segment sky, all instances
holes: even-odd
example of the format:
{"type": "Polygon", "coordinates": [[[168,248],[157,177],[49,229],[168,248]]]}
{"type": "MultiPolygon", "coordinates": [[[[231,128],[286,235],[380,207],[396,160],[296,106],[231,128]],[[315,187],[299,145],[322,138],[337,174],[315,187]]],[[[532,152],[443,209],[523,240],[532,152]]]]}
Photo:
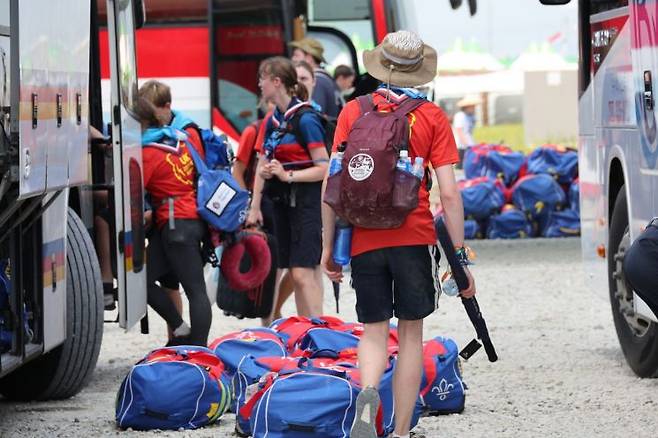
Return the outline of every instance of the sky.
{"type": "Polygon", "coordinates": [[[544,6],[537,0],[478,0],[478,11],[474,18],[470,16],[466,0],[458,10],[451,9],[449,0],[400,0],[411,6],[409,19],[415,20],[416,30],[426,42],[438,50],[439,55],[453,47],[457,38],[468,44],[474,41],[484,50],[500,58],[513,58],[524,52],[533,44],[542,44],[551,36],[561,33],[562,38],[552,44],[555,50],[565,56],[576,57],[578,52],[577,21],[577,2],[572,0],[570,4],[562,6],[544,6]]]}

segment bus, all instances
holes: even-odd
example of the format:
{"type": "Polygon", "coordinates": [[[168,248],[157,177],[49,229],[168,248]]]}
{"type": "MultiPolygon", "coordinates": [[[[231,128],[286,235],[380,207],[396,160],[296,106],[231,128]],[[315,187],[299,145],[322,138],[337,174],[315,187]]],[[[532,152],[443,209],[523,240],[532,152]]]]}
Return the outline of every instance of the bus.
{"type": "MultiPolygon", "coordinates": [[[[579,166],[582,250],[587,281],[595,290],[605,293],[610,301],[614,323],[621,348],[629,366],[639,377],[658,376],[658,318],[628,285],[623,270],[624,252],[658,211],[658,135],[653,75],[658,75],[658,3],[654,0],[573,0],[579,12],[579,166]]],[[[544,4],[568,4],[570,0],[540,0],[544,4]]]]}
{"type": "MultiPolygon", "coordinates": [[[[329,70],[342,63],[354,68],[358,78],[362,77],[363,69],[360,63],[360,52],[378,44],[388,32],[403,28],[416,29],[414,11],[411,3],[397,0],[189,0],[182,2],[171,0],[145,0],[147,21],[145,27],[137,31],[137,67],[140,80],[157,79],[164,81],[171,87],[174,107],[184,112],[202,126],[213,126],[226,134],[230,139],[238,140],[241,130],[257,118],[257,73],[259,62],[268,57],[288,54],[287,42],[307,36],[318,39],[323,44],[329,70]]],[[[103,78],[108,77],[109,68],[108,57],[101,52],[101,69],[103,78]]],[[[104,101],[109,98],[109,81],[104,80],[102,86],[104,101]]],[[[106,32],[100,31],[101,48],[105,47],[106,32]]],[[[476,1],[469,2],[470,12],[475,13],[476,1]]],[[[457,8],[461,2],[451,2],[457,8]]]]}

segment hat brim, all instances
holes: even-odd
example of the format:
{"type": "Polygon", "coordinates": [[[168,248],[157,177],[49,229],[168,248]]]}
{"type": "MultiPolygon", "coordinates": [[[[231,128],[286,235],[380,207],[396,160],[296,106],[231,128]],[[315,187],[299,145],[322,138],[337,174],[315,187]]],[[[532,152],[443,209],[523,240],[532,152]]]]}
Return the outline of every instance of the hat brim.
{"type": "Polygon", "coordinates": [[[386,66],[381,63],[382,56],[382,46],[381,44],[373,49],[364,51],[363,57],[364,66],[369,74],[379,80],[385,83],[389,83],[394,86],[405,87],[412,87],[426,84],[435,78],[437,71],[437,53],[433,48],[425,44],[423,46],[423,60],[419,68],[413,71],[401,71],[393,69],[392,73],[386,66]]]}
{"type": "MultiPolygon", "coordinates": [[[[311,52],[313,51],[308,49],[310,48],[304,44],[299,42],[300,41],[292,41],[288,43],[288,46],[294,49],[295,48],[302,50],[305,53],[309,54],[315,58],[317,57],[311,52]]],[[[325,63],[326,63],[326,58],[325,60],[324,56],[320,56],[320,62],[325,63]]]]}

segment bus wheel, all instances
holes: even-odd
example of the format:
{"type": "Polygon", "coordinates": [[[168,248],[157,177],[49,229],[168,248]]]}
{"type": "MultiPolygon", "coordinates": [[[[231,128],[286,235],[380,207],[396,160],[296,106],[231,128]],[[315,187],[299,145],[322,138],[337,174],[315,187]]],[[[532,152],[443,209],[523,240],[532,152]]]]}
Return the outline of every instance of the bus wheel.
{"type": "Polygon", "coordinates": [[[610,298],[614,322],[619,341],[626,360],[633,371],[640,377],[652,377],[658,375],[658,325],[651,321],[636,314],[633,305],[633,292],[626,280],[623,269],[623,263],[625,252],[631,244],[626,193],[623,185],[615,203],[610,226],[609,240],[608,270],[610,290],[610,298]]]}
{"type": "Polygon", "coordinates": [[[77,394],[88,382],[95,367],[100,350],[103,328],[103,291],[98,260],[92,241],[82,221],[74,211],[69,209],[68,215],[66,264],[67,268],[67,339],[63,344],[6,376],[0,382],[0,393],[10,399],[23,400],[63,399],[77,394]]]}

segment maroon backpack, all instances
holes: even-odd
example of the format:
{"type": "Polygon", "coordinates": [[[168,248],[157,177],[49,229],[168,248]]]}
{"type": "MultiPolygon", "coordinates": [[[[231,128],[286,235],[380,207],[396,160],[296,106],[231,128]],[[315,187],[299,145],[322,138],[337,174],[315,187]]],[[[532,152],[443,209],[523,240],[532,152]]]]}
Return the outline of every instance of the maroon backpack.
{"type": "Polygon", "coordinates": [[[408,214],[418,206],[418,196],[421,180],[410,173],[398,170],[396,166],[400,150],[404,149],[408,150],[409,134],[409,125],[406,115],[428,101],[421,99],[406,99],[391,112],[378,112],[371,95],[357,98],[363,114],[354,123],[348,135],[346,148],[342,160],[342,170],[329,177],[323,201],[331,206],[338,216],[359,227],[375,229],[389,229],[401,226],[408,214]]]}

